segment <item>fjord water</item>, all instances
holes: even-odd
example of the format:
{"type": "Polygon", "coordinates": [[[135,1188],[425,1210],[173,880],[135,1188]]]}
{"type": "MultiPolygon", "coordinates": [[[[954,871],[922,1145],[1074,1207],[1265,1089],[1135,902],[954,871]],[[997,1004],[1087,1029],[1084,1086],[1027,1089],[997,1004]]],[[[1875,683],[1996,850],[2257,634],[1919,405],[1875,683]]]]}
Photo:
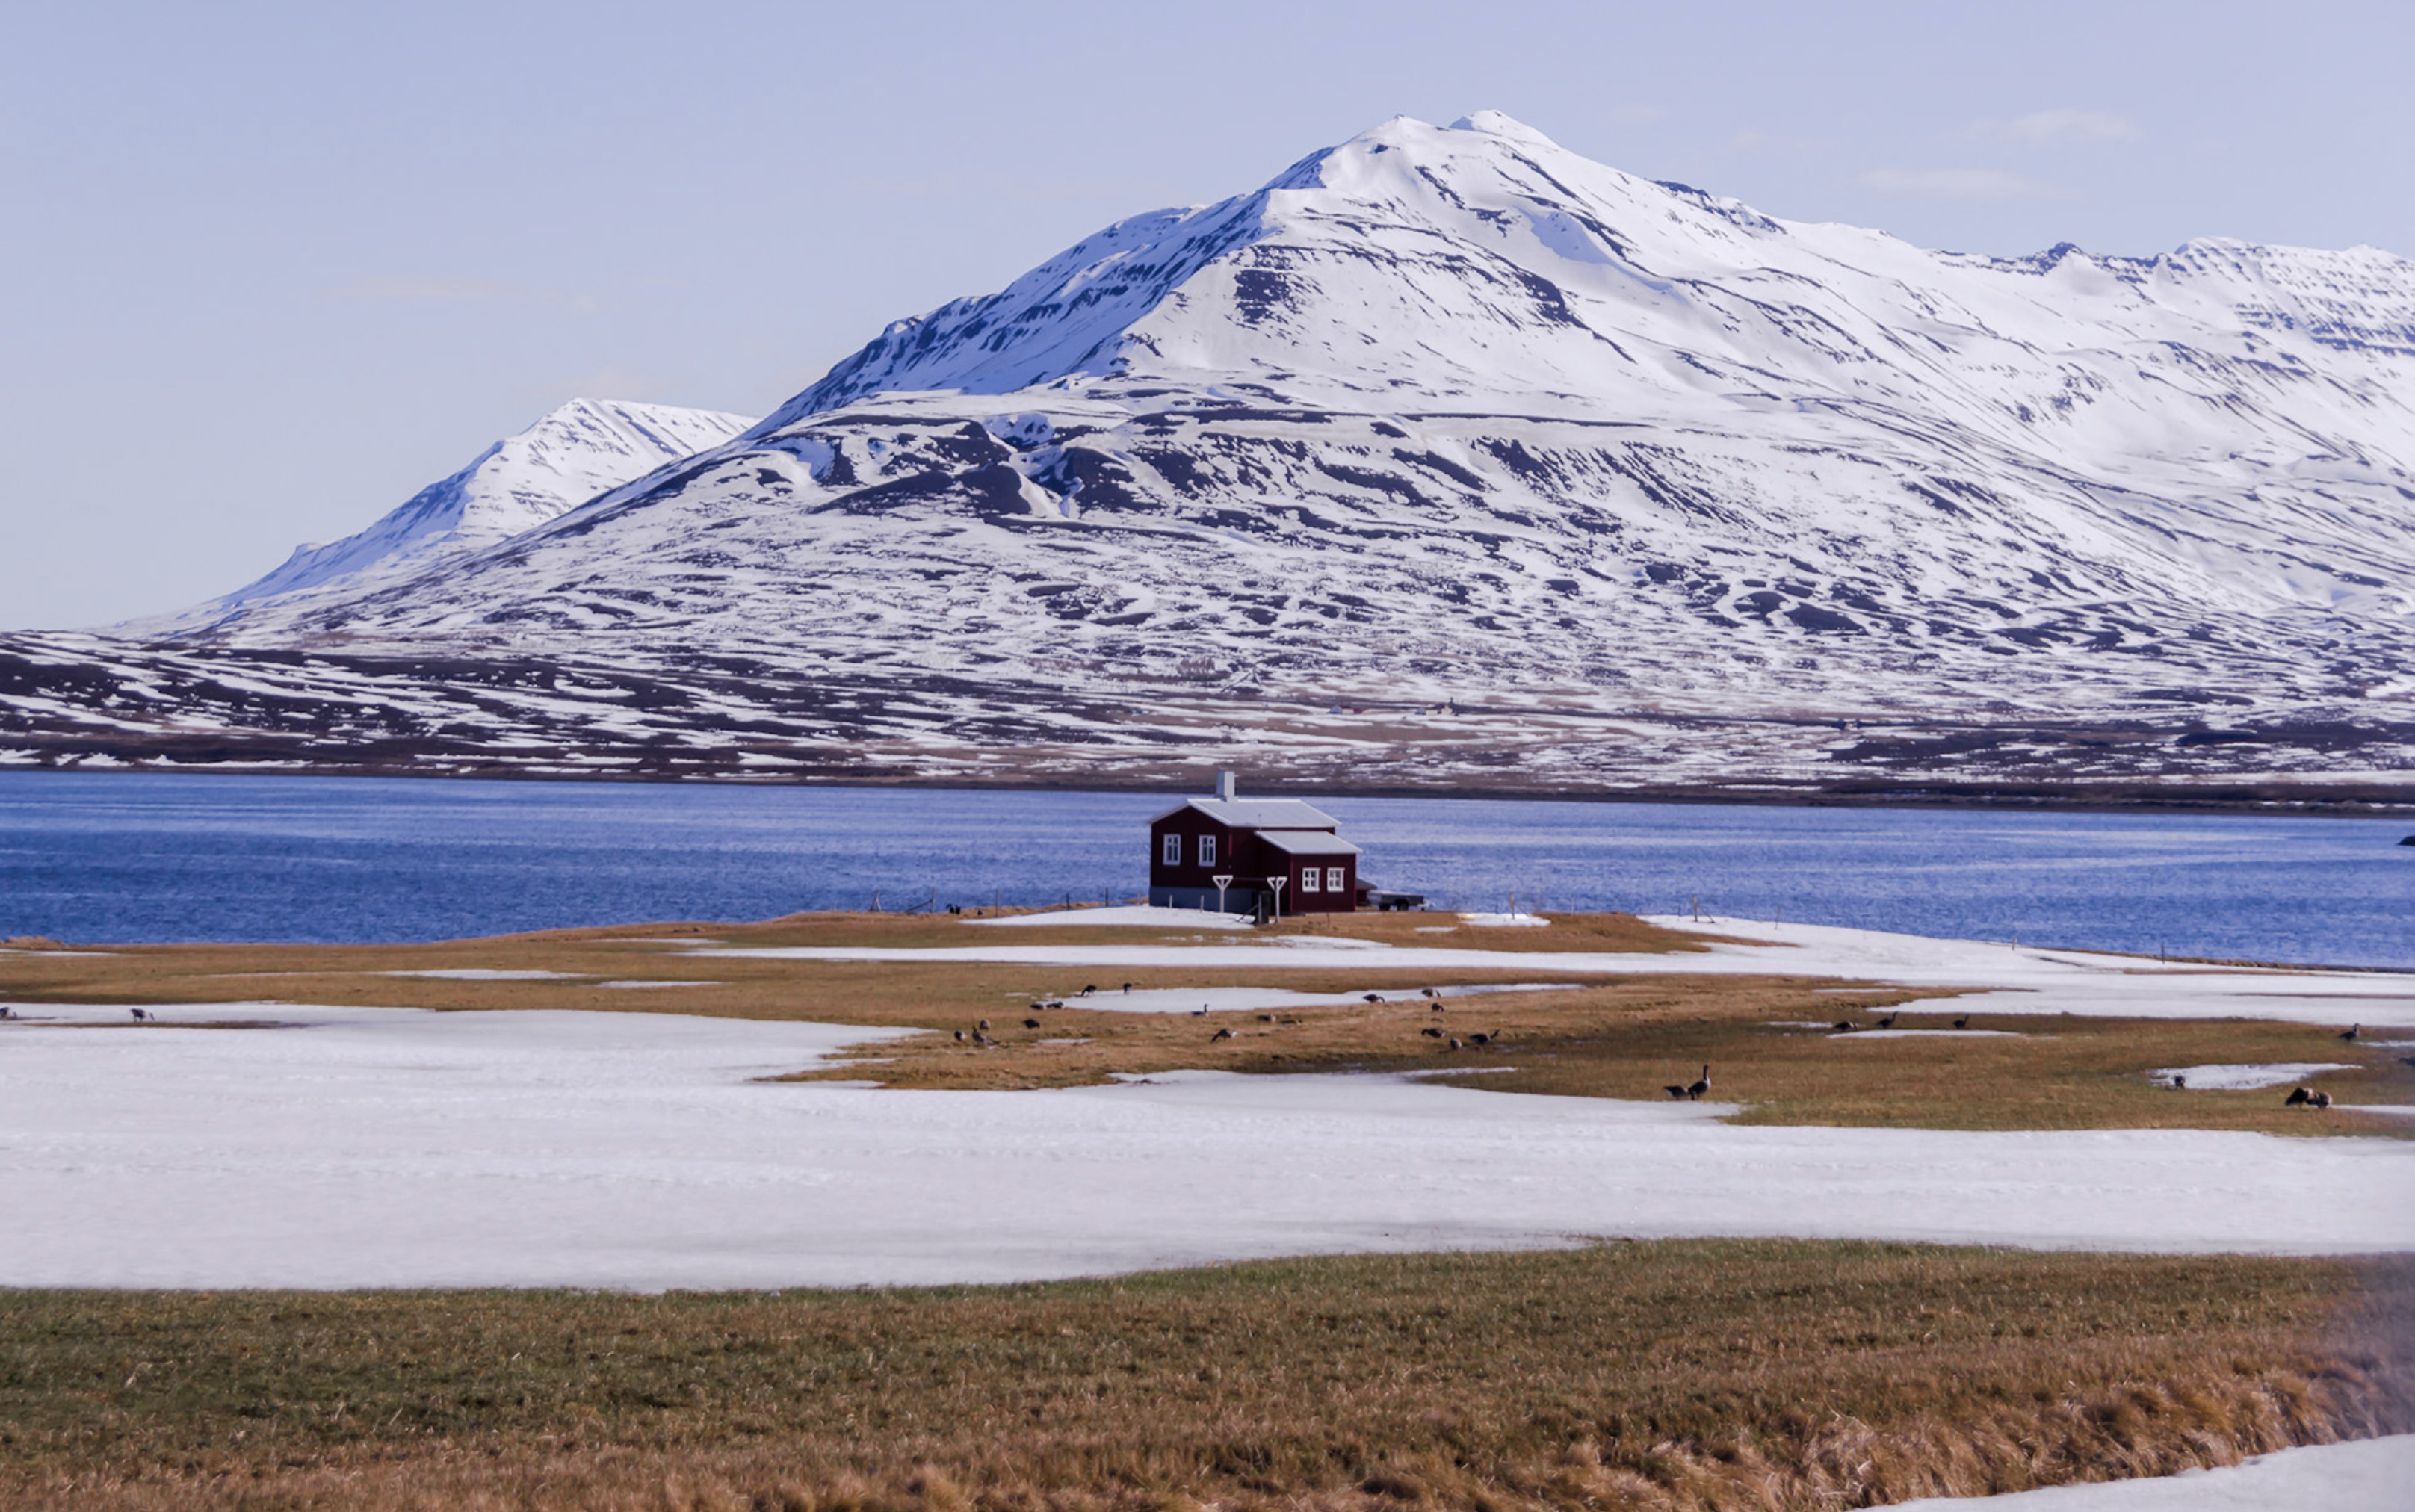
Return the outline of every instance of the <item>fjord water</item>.
{"type": "MultiPolygon", "coordinates": [[[[1136,895],[1146,887],[1146,822],[1174,800],[1153,794],[20,772],[0,772],[0,935],[41,935],[77,941],[411,941],[541,928],[673,920],[736,921],[816,908],[1047,903],[1136,895]]],[[[1452,908],[1601,908],[1711,912],[2048,945],[2315,964],[2415,967],[2415,846],[2399,847],[2408,821],[2223,816],[1338,798],[1318,801],[1366,850],[1362,875],[1452,908]]]]}

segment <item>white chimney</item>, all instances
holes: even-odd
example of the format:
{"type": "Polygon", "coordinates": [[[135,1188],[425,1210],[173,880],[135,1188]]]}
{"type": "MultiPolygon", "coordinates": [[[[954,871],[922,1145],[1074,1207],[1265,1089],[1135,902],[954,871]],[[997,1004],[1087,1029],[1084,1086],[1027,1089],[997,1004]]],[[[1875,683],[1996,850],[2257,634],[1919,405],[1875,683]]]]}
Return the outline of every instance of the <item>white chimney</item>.
{"type": "Polygon", "coordinates": [[[1217,793],[1220,800],[1225,801],[1233,801],[1237,799],[1238,781],[1236,772],[1231,771],[1221,771],[1218,776],[1217,793]]]}

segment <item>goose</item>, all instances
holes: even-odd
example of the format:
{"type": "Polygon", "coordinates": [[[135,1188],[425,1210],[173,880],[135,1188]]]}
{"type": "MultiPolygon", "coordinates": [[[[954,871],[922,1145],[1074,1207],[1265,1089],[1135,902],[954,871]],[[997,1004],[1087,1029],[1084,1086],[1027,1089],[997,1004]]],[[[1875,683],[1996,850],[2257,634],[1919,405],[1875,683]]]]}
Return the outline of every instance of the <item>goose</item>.
{"type": "Polygon", "coordinates": [[[962,1042],[966,1040],[967,1036],[963,1030],[959,1029],[954,1032],[954,1040],[958,1042],[962,1042]]]}
{"type": "Polygon", "coordinates": [[[1462,1041],[1458,1038],[1454,1037],[1448,1040],[1448,1047],[1453,1051],[1458,1051],[1464,1048],[1462,1041]]]}
{"type": "Polygon", "coordinates": [[[1838,1021],[1832,1026],[1834,1032],[1851,1032],[1856,1027],[1851,1021],[1838,1021]]]}
{"type": "Polygon", "coordinates": [[[142,1009],[137,1008],[129,1010],[132,1019],[137,1022],[148,1021],[151,1015],[142,1009]]]}
{"type": "Polygon", "coordinates": [[[2174,1089],[2185,1089],[2186,1083],[2184,1074],[2174,1074],[2171,1079],[2171,1085],[2174,1089]]]}
{"type": "Polygon", "coordinates": [[[1434,1039],[1440,1039],[1444,1037],[1443,1030],[1435,1026],[1429,1025],[1420,1032],[1425,1037],[1434,1039]]]}
{"type": "Polygon", "coordinates": [[[1437,998],[1439,995],[1436,990],[1431,987],[1419,989],[1423,996],[1430,999],[1437,998]]]}
{"type": "Polygon", "coordinates": [[[2314,1091],[2308,1100],[2308,1105],[2319,1109],[2327,1109],[2332,1104],[2330,1093],[2323,1091],[2314,1091]]]}
{"type": "Polygon", "coordinates": [[[1388,1001],[1382,994],[1370,992],[1364,995],[1363,1000],[1372,1004],[1380,1004],[1388,1001]]]}
{"type": "Polygon", "coordinates": [[[1471,1035],[1468,1040],[1475,1046],[1481,1047],[1490,1044],[1494,1037],[1491,1034],[1479,1032],[1471,1035]]]}
{"type": "Polygon", "coordinates": [[[990,1019],[982,1018],[978,1022],[977,1028],[980,1030],[985,1031],[992,1027],[990,1019]]]}
{"type": "Polygon", "coordinates": [[[1953,1021],[1952,1027],[1957,1030],[1967,1029],[1970,1022],[1970,1015],[1964,1015],[1953,1021]]]}
{"type": "Polygon", "coordinates": [[[1234,1033],[1228,1026],[1218,1030],[1211,1038],[1211,1042],[1225,1040],[1235,1038],[1234,1033]]]}
{"type": "Polygon", "coordinates": [[[1664,1086],[1663,1090],[1672,1100],[1685,1099],[1687,1095],[1687,1086],[1681,1084],[1671,1084],[1664,1086]]]}
{"type": "Polygon", "coordinates": [[[1133,982],[1127,981],[1122,984],[1122,990],[1123,994],[1128,995],[1133,990],[1133,982]]]}
{"type": "Polygon", "coordinates": [[[1697,1100],[1710,1090],[1710,1081],[1708,1075],[1709,1067],[1707,1063],[1703,1066],[1702,1076],[1686,1088],[1688,1100],[1697,1100]]]}
{"type": "Polygon", "coordinates": [[[1095,995],[1099,989],[1095,984],[1087,984],[1081,990],[1078,996],[1088,997],[1095,995]]]}
{"type": "Polygon", "coordinates": [[[1199,1018],[1207,1016],[1210,1010],[1208,1005],[1203,1004],[1201,1008],[1192,1011],[1191,1017],[1199,1018]]]}
{"type": "Polygon", "coordinates": [[[2342,1041],[2355,1041],[2359,1037],[2361,1029],[2361,1024],[2352,1025],[2348,1030],[2342,1032],[2337,1036],[2342,1041]]]}
{"type": "Polygon", "coordinates": [[[1431,1011],[1437,1013],[1446,1012],[1445,1005],[1437,1001],[1430,1005],[1431,1011]]]}
{"type": "Polygon", "coordinates": [[[1026,1018],[1023,1022],[1023,1026],[1028,1029],[1037,1029],[1042,1027],[1041,1021],[1036,1018],[1026,1018]]]}
{"type": "Polygon", "coordinates": [[[1877,1021],[1877,1027],[1883,1029],[1891,1028],[1895,1024],[1899,1016],[1899,1012],[1896,1012],[1877,1021]]]}
{"type": "Polygon", "coordinates": [[[2285,1100],[2285,1106],[2302,1106],[2312,1101],[2312,1095],[2309,1089],[2302,1085],[2293,1089],[2285,1100]]]}
{"type": "Polygon", "coordinates": [[[988,1044],[992,1042],[984,1033],[977,1029],[971,1036],[973,1042],[979,1044],[988,1044]]]}

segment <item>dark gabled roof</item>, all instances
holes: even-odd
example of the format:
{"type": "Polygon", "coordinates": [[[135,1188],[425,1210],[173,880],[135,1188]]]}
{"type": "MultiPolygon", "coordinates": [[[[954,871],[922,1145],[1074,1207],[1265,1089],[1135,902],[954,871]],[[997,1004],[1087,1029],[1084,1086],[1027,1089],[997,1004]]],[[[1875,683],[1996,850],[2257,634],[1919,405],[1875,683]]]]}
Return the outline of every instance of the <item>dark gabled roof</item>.
{"type": "Polygon", "coordinates": [[[1190,809],[1199,811],[1228,828],[1252,830],[1313,830],[1336,828],[1338,821],[1304,801],[1285,799],[1239,799],[1192,798],[1152,817],[1152,824],[1190,809]]]}

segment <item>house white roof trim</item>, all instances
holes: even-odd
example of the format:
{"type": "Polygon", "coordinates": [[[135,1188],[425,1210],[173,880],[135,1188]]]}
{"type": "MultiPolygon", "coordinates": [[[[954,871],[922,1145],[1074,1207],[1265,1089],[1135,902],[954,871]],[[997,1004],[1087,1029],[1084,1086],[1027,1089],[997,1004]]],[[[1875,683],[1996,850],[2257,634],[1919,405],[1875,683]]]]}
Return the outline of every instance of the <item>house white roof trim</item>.
{"type": "Polygon", "coordinates": [[[1272,830],[1258,831],[1256,839],[1288,854],[1311,856],[1362,854],[1361,847],[1334,834],[1316,831],[1272,830]]]}
{"type": "Polygon", "coordinates": [[[1239,799],[1229,801],[1213,798],[1193,798],[1153,817],[1152,824],[1188,810],[1197,810],[1228,828],[1256,830],[1312,830],[1336,827],[1339,822],[1303,801],[1280,799],[1239,799]]]}

